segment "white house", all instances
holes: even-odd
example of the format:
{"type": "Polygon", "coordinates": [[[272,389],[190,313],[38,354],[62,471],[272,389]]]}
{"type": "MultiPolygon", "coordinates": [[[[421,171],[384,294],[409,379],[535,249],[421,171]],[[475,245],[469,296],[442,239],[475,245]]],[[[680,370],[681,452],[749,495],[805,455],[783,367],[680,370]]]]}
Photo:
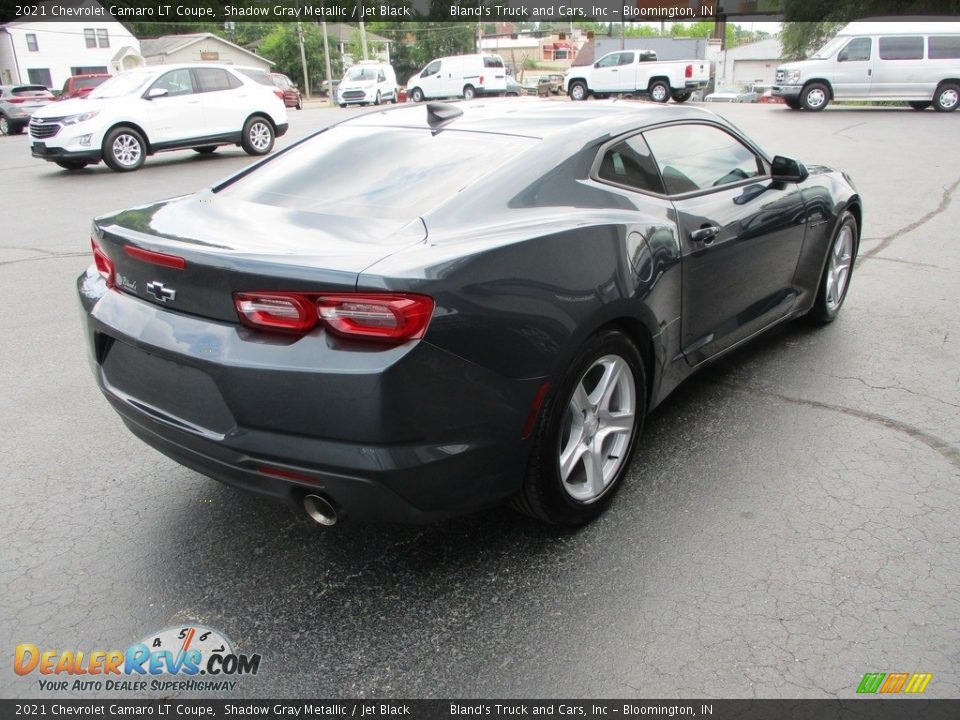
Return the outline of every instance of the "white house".
{"type": "Polygon", "coordinates": [[[0,84],[24,83],[39,84],[51,88],[60,88],[71,75],[93,73],[115,73],[145,64],[140,52],[140,43],[122,24],[118,22],[95,0],[63,1],[37,3],[47,20],[30,22],[26,20],[11,22],[0,27],[0,84]],[[66,6],[83,12],[82,19],[57,21],[54,14],[66,6]]]}
{"type": "Polygon", "coordinates": [[[148,65],[153,65],[207,61],[254,67],[270,72],[273,63],[269,60],[211,33],[193,33],[195,34],[170,35],[153,38],[144,38],[140,41],[141,51],[148,65]]]}
{"type": "Polygon", "coordinates": [[[768,87],[774,83],[776,67],[781,63],[782,48],[778,38],[772,38],[733,48],[722,52],[717,57],[715,74],[717,87],[757,84],[768,87]]]}

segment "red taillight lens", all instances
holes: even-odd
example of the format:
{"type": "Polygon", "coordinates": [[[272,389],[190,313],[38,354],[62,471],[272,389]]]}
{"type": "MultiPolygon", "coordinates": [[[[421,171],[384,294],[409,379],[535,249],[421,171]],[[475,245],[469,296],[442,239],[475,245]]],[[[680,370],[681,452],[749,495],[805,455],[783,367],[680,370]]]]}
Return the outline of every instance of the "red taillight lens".
{"type": "Polygon", "coordinates": [[[687,65],[685,68],[685,77],[688,78],[692,78],[693,74],[693,70],[692,65],[687,65]]]}
{"type": "Polygon", "coordinates": [[[104,279],[108,288],[113,288],[115,285],[114,270],[115,272],[114,264],[95,240],[91,237],[91,244],[96,267],[100,274],[104,279]]]}
{"type": "Polygon", "coordinates": [[[272,92],[281,100],[285,99],[284,98],[284,93],[283,91],[279,89],[276,89],[272,92]]]}
{"type": "Polygon", "coordinates": [[[297,294],[281,293],[236,293],[235,304],[241,321],[254,328],[303,333],[309,330],[318,322],[316,312],[310,300],[297,294]]]}
{"type": "Polygon", "coordinates": [[[257,329],[303,333],[309,331],[319,321],[331,331],[341,336],[399,342],[423,337],[432,316],[434,305],[433,299],[422,295],[391,293],[339,293],[335,294],[311,293],[256,292],[235,294],[235,303],[241,322],[257,329]]]}
{"type": "Polygon", "coordinates": [[[26,98],[9,97],[4,100],[7,102],[13,104],[22,104],[26,102],[26,98]]]}
{"type": "Polygon", "coordinates": [[[392,294],[359,294],[325,295],[318,298],[317,305],[319,316],[331,330],[344,336],[375,338],[396,341],[403,341],[422,337],[432,316],[434,305],[432,298],[420,295],[392,294]]]}

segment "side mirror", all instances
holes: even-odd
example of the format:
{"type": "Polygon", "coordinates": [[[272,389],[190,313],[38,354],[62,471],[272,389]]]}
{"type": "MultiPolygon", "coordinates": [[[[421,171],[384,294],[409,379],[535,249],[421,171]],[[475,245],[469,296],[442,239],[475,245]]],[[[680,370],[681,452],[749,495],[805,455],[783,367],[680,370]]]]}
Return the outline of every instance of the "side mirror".
{"type": "Polygon", "coordinates": [[[170,93],[166,88],[151,88],[145,96],[145,99],[150,100],[166,96],[170,93]]]}
{"type": "Polygon", "coordinates": [[[804,181],[809,175],[807,168],[799,161],[795,159],[778,155],[773,158],[771,172],[773,182],[792,183],[799,183],[804,181]]]}

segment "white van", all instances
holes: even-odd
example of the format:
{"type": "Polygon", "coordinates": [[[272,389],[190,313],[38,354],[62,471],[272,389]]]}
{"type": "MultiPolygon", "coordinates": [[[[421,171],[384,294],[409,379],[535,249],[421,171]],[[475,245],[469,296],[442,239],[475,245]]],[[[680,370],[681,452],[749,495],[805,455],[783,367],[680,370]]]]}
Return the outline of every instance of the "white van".
{"type": "Polygon", "coordinates": [[[429,98],[444,98],[458,96],[468,100],[481,95],[494,95],[506,93],[506,72],[503,60],[499,55],[477,54],[471,54],[438,58],[432,61],[419,73],[411,77],[407,84],[407,96],[416,103],[429,98]]]}
{"type": "Polygon", "coordinates": [[[863,21],[850,23],[808,60],[788,63],[777,68],[772,94],[783,99],[789,108],[820,111],[832,100],[905,101],[917,111],[932,106],[940,112],[950,112],[960,107],[960,22],[898,22],[863,21]]]}
{"type": "Polygon", "coordinates": [[[385,101],[397,102],[398,92],[395,72],[391,65],[377,61],[362,61],[347,70],[337,89],[337,101],[341,108],[349,104],[363,104],[378,105],[385,101]]]}

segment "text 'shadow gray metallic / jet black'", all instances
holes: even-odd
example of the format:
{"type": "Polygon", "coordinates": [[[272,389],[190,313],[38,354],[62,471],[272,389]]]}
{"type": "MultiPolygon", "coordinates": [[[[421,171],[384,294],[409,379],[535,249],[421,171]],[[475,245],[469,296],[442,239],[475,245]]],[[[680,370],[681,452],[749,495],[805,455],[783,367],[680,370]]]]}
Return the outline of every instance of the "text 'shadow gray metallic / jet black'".
{"type": "Polygon", "coordinates": [[[837,316],[849,286],[862,225],[861,199],[845,174],[766,154],[716,115],[694,108],[626,103],[567,103],[522,99],[407,107],[365,114],[327,129],[203,192],[104,216],[94,222],[94,265],[78,279],[93,364],[101,389],[133,433],[175,460],[225,483],[302,505],[313,518],[330,525],[340,517],[426,522],[508,501],[535,517],[564,525],[584,522],[603,512],[624,476],[647,413],[698,366],[779,322],[805,314],[823,323],[837,316]]]}

